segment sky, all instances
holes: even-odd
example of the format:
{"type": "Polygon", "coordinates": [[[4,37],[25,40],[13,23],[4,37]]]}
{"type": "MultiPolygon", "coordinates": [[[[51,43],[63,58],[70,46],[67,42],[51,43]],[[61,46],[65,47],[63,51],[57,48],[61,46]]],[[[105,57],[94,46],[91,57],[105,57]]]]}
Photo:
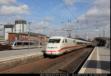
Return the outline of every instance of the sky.
{"type": "MultiPolygon", "coordinates": [[[[41,33],[51,36],[55,35],[66,36],[67,36],[68,33],[65,30],[69,29],[72,30],[71,33],[74,38],[77,35],[86,38],[87,36],[90,37],[94,37],[100,35],[102,36],[103,31],[106,31],[104,32],[108,34],[104,36],[109,36],[109,31],[110,23],[109,18],[110,14],[110,0],[0,0],[0,24],[15,23],[13,22],[17,19],[24,19],[28,21],[26,22],[31,22],[31,23],[30,27],[32,32],[41,33]]],[[[3,27],[4,26],[0,25],[0,31],[3,27]]],[[[1,35],[2,33],[2,32],[0,33],[1,35]]]]}

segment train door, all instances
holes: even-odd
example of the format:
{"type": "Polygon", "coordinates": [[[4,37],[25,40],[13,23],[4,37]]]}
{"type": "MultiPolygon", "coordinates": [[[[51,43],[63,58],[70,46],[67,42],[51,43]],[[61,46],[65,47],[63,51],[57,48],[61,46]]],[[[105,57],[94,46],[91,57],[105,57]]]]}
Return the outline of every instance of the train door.
{"type": "Polygon", "coordinates": [[[62,43],[61,44],[61,48],[62,48],[64,53],[69,51],[68,44],[68,43],[67,39],[63,39],[62,43]]]}

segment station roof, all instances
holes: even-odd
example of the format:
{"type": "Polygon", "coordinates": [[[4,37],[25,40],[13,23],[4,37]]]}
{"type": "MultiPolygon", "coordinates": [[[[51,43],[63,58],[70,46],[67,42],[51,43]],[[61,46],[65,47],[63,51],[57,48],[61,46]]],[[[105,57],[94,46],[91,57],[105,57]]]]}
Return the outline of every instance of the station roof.
{"type": "Polygon", "coordinates": [[[107,40],[111,40],[111,38],[109,37],[97,37],[94,39],[98,39],[107,40]]]}

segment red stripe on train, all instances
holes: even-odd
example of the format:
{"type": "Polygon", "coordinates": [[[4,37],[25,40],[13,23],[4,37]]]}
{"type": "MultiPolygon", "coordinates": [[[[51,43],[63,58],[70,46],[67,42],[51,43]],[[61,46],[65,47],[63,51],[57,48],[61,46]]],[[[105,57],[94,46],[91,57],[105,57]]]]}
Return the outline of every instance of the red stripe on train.
{"type": "MultiPolygon", "coordinates": [[[[64,47],[59,50],[50,50],[48,51],[47,49],[47,52],[61,52],[67,49],[71,48],[75,48],[75,49],[79,47],[80,47],[80,44],[78,47],[77,45],[75,46],[64,47]]],[[[81,46],[81,47],[82,47],[83,46],[81,46]]]]}
{"type": "Polygon", "coordinates": [[[49,52],[56,52],[58,51],[48,50],[50,51],[46,51],[49,52]]]}

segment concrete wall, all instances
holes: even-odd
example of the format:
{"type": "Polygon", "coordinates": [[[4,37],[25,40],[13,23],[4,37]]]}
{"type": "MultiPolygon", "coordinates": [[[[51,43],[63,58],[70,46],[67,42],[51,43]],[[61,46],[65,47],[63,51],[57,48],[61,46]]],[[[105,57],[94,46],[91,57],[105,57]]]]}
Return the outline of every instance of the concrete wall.
{"type": "Polygon", "coordinates": [[[5,28],[4,32],[5,30],[5,40],[8,40],[8,34],[9,32],[13,32],[13,28],[5,28]]]}
{"type": "Polygon", "coordinates": [[[24,20],[16,20],[15,23],[15,33],[21,33],[28,32],[27,22],[24,20]]]}
{"type": "Polygon", "coordinates": [[[17,33],[21,33],[28,32],[27,27],[27,25],[25,24],[15,24],[15,32],[17,33]]]}

